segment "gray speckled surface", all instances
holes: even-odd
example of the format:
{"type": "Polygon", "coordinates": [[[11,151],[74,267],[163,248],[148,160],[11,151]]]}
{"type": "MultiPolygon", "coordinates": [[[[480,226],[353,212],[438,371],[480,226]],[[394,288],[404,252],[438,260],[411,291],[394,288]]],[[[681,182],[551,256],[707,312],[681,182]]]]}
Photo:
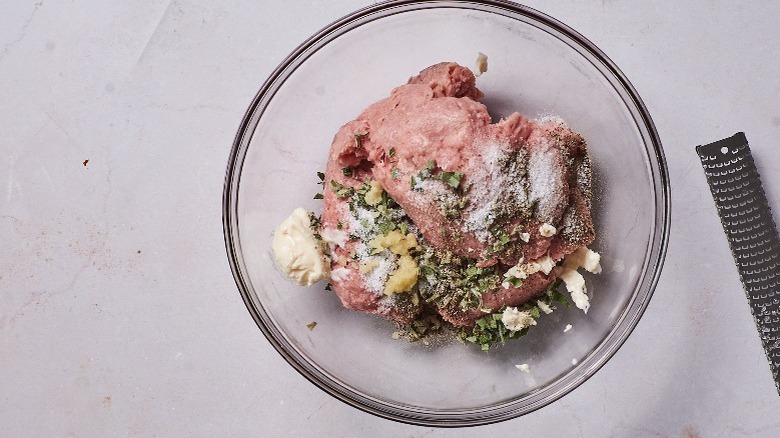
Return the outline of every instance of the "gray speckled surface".
{"type": "Polygon", "coordinates": [[[667,261],[653,300],[632,336],[608,364],[578,389],[543,409],[509,422],[463,430],[440,430],[399,424],[367,415],[333,399],[296,374],[269,345],[244,308],[226,261],[221,230],[221,197],[225,165],[234,133],[250,100],[270,71],[300,42],[331,21],[370,2],[356,0],[239,2],[172,1],[108,2],[89,0],[78,3],[11,1],[0,16],[0,238],[0,377],[5,389],[0,397],[0,433],[4,436],[366,436],[419,437],[483,435],[663,437],[778,436],[780,403],[694,147],[742,131],[746,132],[772,208],[780,212],[780,156],[776,152],[780,123],[780,29],[775,25],[780,5],[769,2],[584,1],[525,2],[580,31],[616,62],[638,90],[654,118],[667,154],[673,192],[673,220],[667,261]]]}

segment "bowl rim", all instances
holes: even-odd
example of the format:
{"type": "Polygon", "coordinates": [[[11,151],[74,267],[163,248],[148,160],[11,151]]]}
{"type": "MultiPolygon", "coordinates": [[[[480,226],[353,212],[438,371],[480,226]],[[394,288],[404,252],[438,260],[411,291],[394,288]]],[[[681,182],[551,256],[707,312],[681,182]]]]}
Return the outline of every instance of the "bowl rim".
{"type": "MultiPolygon", "coordinates": [[[[228,261],[235,281],[246,307],[261,331],[274,348],[295,370],[321,390],[350,406],[380,417],[404,423],[432,427],[460,427],[484,425],[512,419],[539,409],[561,398],[581,385],[610,360],[635,328],[646,309],[657,285],[663,266],[668,245],[671,219],[671,190],[667,166],[659,135],[650,115],[638,93],[619,68],[598,47],[576,31],[556,19],[529,7],[505,0],[389,0],[356,10],[324,27],[295,48],[272,72],[254,96],[239,125],[229,156],[223,188],[223,231],[228,261]],[[433,411],[408,405],[389,406],[381,400],[346,389],[339,382],[325,376],[317,368],[305,366],[294,352],[284,347],[281,334],[257,308],[250,295],[242,264],[238,239],[232,231],[237,219],[232,208],[239,185],[244,156],[239,155],[243,145],[248,145],[265,108],[286,78],[310,55],[309,51],[331,35],[348,25],[357,23],[356,28],[373,14],[397,9],[401,12],[438,8],[467,9],[488,12],[504,11],[504,16],[517,20],[523,16],[554,30],[586,51],[598,61],[622,88],[639,114],[633,114],[638,130],[644,128],[651,144],[646,144],[650,174],[655,196],[655,230],[650,238],[642,272],[633,295],[610,332],[594,346],[578,368],[584,367],[585,371],[570,383],[563,382],[572,372],[565,373],[549,382],[547,387],[555,390],[522,408],[510,406],[528,398],[521,398],[498,404],[464,410],[433,411]],[[640,289],[646,289],[645,299],[634,308],[640,289]],[[632,307],[634,312],[629,319],[624,316],[632,307]],[[651,265],[656,268],[648,275],[647,270],[651,265]]],[[[617,85],[610,79],[611,86],[617,85]]]]}

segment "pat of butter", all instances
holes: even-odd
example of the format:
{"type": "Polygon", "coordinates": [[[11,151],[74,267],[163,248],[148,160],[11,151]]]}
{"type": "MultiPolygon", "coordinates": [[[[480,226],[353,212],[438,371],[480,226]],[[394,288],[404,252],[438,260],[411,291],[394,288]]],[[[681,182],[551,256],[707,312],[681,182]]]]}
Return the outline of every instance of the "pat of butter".
{"type": "MultiPolygon", "coordinates": [[[[555,266],[555,262],[547,255],[525,264],[522,258],[518,263],[518,264],[510,268],[504,275],[505,278],[513,277],[519,280],[524,280],[531,275],[538,272],[542,272],[548,276],[555,266]]],[[[508,282],[502,283],[503,287],[507,289],[513,285],[508,282]]]]}
{"type": "Polygon", "coordinates": [[[546,237],[551,237],[557,234],[557,229],[552,225],[548,223],[543,223],[539,228],[539,232],[541,236],[546,237]]]}
{"type": "Polygon", "coordinates": [[[330,265],[323,251],[322,244],[317,240],[311,227],[309,214],[304,208],[298,208],[275,229],[272,244],[272,248],[277,266],[291,279],[299,285],[310,286],[320,280],[328,277],[330,273],[330,265]]]}
{"type": "Polygon", "coordinates": [[[566,257],[565,264],[575,269],[578,267],[582,267],[589,272],[597,274],[601,272],[600,255],[586,247],[580,247],[574,252],[566,257]]]}
{"type": "Polygon", "coordinates": [[[503,312],[501,320],[505,327],[511,331],[518,331],[522,329],[536,324],[536,322],[532,315],[527,311],[521,311],[515,307],[507,307],[503,312]]]}
{"type": "Polygon", "coordinates": [[[601,272],[600,259],[599,254],[585,247],[581,247],[565,258],[563,267],[561,267],[558,275],[565,284],[567,289],[570,293],[572,299],[577,307],[587,313],[590,305],[584,278],[577,270],[580,266],[590,272],[597,273],[601,272]]]}
{"type": "Polygon", "coordinates": [[[369,191],[365,194],[364,198],[366,203],[371,206],[375,206],[379,204],[382,200],[383,189],[381,185],[378,181],[372,180],[370,182],[370,187],[369,191]]]}
{"type": "Polygon", "coordinates": [[[475,76],[479,76],[484,73],[488,71],[488,58],[484,53],[479,52],[475,64],[476,69],[475,72],[475,76]]]}

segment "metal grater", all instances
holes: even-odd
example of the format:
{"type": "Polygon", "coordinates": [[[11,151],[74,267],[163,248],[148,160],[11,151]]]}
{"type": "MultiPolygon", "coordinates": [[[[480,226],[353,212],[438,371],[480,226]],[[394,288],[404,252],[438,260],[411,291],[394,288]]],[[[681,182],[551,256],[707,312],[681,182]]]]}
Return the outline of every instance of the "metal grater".
{"type": "Polygon", "coordinates": [[[745,135],[741,132],[729,138],[696,148],[699,155],[725,232],[766,353],[778,392],[780,392],[780,239],[745,135]]]}

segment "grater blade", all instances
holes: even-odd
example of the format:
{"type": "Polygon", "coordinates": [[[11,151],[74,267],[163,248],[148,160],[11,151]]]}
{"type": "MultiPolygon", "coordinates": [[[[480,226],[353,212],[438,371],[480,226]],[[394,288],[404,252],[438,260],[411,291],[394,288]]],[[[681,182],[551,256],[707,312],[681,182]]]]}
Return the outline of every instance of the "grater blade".
{"type": "Polygon", "coordinates": [[[743,284],[775,382],[776,388],[780,392],[780,240],[745,134],[741,132],[731,137],[702,146],[697,146],[696,150],[700,157],[712,195],[743,284]]]}

